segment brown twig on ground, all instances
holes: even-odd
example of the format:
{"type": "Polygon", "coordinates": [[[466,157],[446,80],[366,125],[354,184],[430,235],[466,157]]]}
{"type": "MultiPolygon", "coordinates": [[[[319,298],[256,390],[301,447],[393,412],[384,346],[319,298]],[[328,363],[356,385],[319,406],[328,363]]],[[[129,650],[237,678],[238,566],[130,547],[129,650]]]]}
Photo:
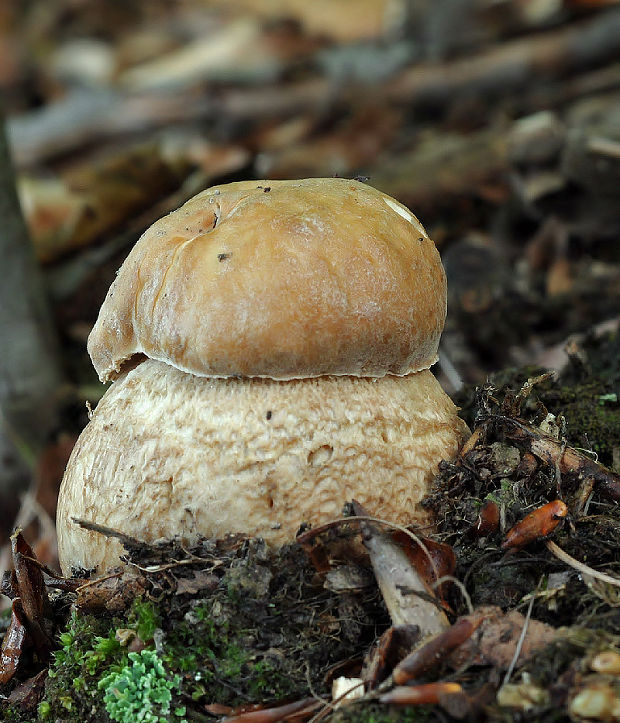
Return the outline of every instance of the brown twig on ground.
{"type": "Polygon", "coordinates": [[[314,698],[307,698],[290,703],[236,713],[232,712],[224,719],[225,723],[275,723],[278,721],[286,720],[290,717],[297,716],[302,716],[299,720],[305,720],[318,708],[323,706],[322,702],[314,698]]]}
{"type": "Polygon", "coordinates": [[[443,662],[449,654],[469,639],[484,619],[484,615],[476,616],[461,618],[450,627],[421,646],[417,648],[394,668],[390,679],[381,686],[381,690],[393,683],[401,685],[415,679],[443,662]]]}
{"type": "Polygon", "coordinates": [[[580,562],[568,554],[552,541],[549,540],[545,543],[550,552],[563,562],[579,572],[583,575],[587,575],[609,584],[620,587],[620,578],[616,578],[596,570],[585,564],[580,562]]]}
{"type": "Polygon", "coordinates": [[[564,475],[574,475],[581,480],[592,478],[599,491],[615,501],[620,503],[620,475],[610,470],[573,448],[547,435],[519,420],[500,415],[492,415],[490,420],[501,428],[509,439],[524,444],[529,451],[544,462],[552,466],[556,466],[560,473],[564,475]]]}
{"type": "Polygon", "coordinates": [[[460,684],[452,682],[439,681],[435,682],[412,686],[398,686],[380,696],[379,701],[386,704],[409,705],[438,704],[442,696],[446,696],[463,693],[463,690],[460,684]]]}
{"type": "Polygon", "coordinates": [[[133,537],[114,529],[90,521],[77,518],[72,518],[72,521],[84,529],[96,532],[106,537],[110,537],[118,539],[122,544],[131,547],[141,547],[147,544],[133,537]]]}
{"type": "Polygon", "coordinates": [[[620,44],[620,11],[611,11],[564,27],[502,43],[474,55],[441,65],[417,66],[402,73],[389,87],[388,94],[391,98],[406,98],[411,102],[421,101],[426,98],[432,98],[435,103],[447,102],[457,93],[466,91],[473,94],[477,92],[505,94],[532,83],[532,78],[557,78],[566,73],[586,69],[616,57],[620,44]]]}

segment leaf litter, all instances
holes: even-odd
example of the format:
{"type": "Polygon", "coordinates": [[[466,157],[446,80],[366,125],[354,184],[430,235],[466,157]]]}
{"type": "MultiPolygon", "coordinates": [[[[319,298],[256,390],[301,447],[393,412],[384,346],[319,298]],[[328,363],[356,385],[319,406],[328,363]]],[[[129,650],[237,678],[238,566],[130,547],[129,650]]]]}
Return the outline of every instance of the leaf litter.
{"type": "Polygon", "coordinates": [[[153,649],[164,663],[172,701],[172,720],[398,720],[423,713],[426,720],[508,720],[517,714],[530,721],[582,717],[614,720],[620,675],[612,663],[620,653],[620,525],[617,514],[618,474],[568,442],[574,439],[554,404],[563,383],[547,374],[525,377],[517,371],[509,383],[478,386],[466,408],[475,429],[455,462],[443,462],[426,503],[438,519],[435,532],[427,538],[366,516],[354,501],[342,519],[300,534],[297,542],[274,551],[259,540],[234,535],[224,540],[201,540],[189,549],[175,540],[148,544],[96,525],[100,534],[119,536],[126,549],[126,566],[97,577],[85,571],[66,581],[40,565],[19,533],[13,537],[15,572],[5,575],[5,589],[14,599],[1,659],[5,704],[15,720],[58,718],[75,721],[97,710],[94,720],[111,720],[97,681],[129,664],[129,653],[153,649]],[[420,602],[441,613],[445,623],[429,631],[415,613],[420,602]],[[409,582],[412,575],[425,582],[418,589],[409,582]],[[603,701],[600,716],[592,700],[603,701]]]}

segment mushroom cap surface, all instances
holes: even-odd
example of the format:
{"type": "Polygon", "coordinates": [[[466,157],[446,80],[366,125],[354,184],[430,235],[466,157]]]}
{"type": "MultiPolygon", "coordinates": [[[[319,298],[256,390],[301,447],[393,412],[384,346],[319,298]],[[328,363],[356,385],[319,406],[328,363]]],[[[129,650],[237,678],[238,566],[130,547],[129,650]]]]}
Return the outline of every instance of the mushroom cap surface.
{"type": "Polygon", "coordinates": [[[428,514],[419,506],[441,459],[454,456],[468,431],[456,414],[456,409],[429,370],[403,377],[389,376],[378,379],[333,376],[283,382],[267,379],[224,379],[197,377],[155,360],[147,360],[121,377],[108,389],[78,441],[67,466],[58,507],[58,540],[61,565],[67,575],[73,567],[105,569],[117,565],[122,549],[118,541],[80,528],[71,518],[84,518],[146,541],[178,537],[189,543],[200,535],[217,537],[236,532],[258,535],[275,544],[291,541],[302,522],[318,525],[339,516],[344,503],[355,498],[374,515],[404,524],[429,522],[428,514]]]}
{"type": "Polygon", "coordinates": [[[113,379],[143,355],[201,377],[263,377],[282,380],[333,375],[368,377],[408,374],[427,368],[436,361],[437,349],[446,314],[446,282],[438,251],[415,216],[397,201],[361,182],[331,178],[290,181],[257,181],[233,183],[206,190],[151,226],[132,249],[109,291],[88,341],[89,354],[102,381],[113,379]]]}

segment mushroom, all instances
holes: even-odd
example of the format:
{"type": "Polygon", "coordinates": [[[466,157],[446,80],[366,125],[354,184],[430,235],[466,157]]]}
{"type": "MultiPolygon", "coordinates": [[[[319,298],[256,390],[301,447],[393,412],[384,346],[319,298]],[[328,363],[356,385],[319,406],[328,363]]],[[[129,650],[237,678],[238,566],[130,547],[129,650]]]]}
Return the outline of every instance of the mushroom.
{"type": "Polygon", "coordinates": [[[146,541],[177,537],[188,543],[200,536],[220,537],[235,532],[261,536],[272,545],[292,541],[301,523],[319,524],[339,515],[344,503],[355,498],[373,514],[398,523],[428,524],[430,515],[419,505],[441,459],[454,457],[468,429],[428,368],[435,362],[446,311],[446,282],[439,254],[418,219],[398,201],[353,179],[329,179],[240,182],[207,189],[149,228],[133,248],[113,282],[88,341],[88,350],[102,382],[113,380],[78,441],[66,469],[59,497],[57,527],[61,566],[67,574],[73,567],[106,569],[119,563],[120,542],[79,527],[73,518],[85,519],[146,541]]]}

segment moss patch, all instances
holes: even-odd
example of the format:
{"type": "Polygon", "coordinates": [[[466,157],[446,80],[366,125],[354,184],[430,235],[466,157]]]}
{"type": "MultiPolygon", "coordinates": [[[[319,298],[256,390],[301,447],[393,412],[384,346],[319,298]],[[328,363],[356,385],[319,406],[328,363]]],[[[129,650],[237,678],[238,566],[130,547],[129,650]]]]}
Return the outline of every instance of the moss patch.
{"type": "MultiPolygon", "coordinates": [[[[177,721],[205,718],[205,706],[215,703],[232,707],[259,701],[309,696],[308,680],[318,695],[329,695],[326,674],[334,664],[362,655],[388,620],[376,588],[356,597],[337,595],[326,590],[299,547],[291,546],[271,554],[260,541],[247,541],[226,552],[217,563],[219,574],[215,585],[203,595],[180,593],[178,583],[162,593],[170,573],[150,575],[152,597],[157,592],[158,600],[138,599],[126,613],[114,616],[103,613],[93,614],[74,609],[59,637],[60,648],[54,653],[43,699],[35,712],[37,721],[127,721],[135,719],[177,721]]],[[[12,709],[15,721],[33,721],[33,712],[12,709]]],[[[182,580],[187,570],[181,566],[172,573],[182,580]]],[[[181,556],[168,549],[169,559],[181,556]]],[[[194,550],[195,555],[206,555],[204,550],[194,550]]]]}

